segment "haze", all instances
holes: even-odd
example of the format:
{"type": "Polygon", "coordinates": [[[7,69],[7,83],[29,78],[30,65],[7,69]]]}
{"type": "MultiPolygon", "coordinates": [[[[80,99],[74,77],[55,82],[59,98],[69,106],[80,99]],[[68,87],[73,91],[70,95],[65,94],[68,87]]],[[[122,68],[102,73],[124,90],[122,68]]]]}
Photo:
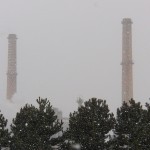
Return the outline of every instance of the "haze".
{"type": "MultiPolygon", "coordinates": [[[[131,18],[133,22],[133,52],[134,64],[133,68],[134,76],[134,100],[143,102],[142,104],[149,101],[150,93],[149,91],[150,87],[150,71],[149,67],[150,61],[150,16],[150,0],[63,0],[0,0],[0,98],[1,103],[5,103],[6,87],[7,57],[7,34],[12,33],[17,34],[18,38],[17,45],[17,52],[18,91],[13,100],[13,103],[18,103],[22,105],[26,103],[35,103],[35,101],[39,96],[43,98],[48,98],[54,107],[58,107],[62,111],[65,116],[77,109],[76,101],[78,96],[86,100],[92,97],[96,97],[102,99],[106,99],[111,111],[115,112],[116,108],[121,105],[121,69],[122,35],[122,26],[121,22],[123,18],[131,18]]],[[[16,105],[11,106],[16,108],[16,105]]],[[[7,111],[9,111],[6,106],[7,111]]]]}

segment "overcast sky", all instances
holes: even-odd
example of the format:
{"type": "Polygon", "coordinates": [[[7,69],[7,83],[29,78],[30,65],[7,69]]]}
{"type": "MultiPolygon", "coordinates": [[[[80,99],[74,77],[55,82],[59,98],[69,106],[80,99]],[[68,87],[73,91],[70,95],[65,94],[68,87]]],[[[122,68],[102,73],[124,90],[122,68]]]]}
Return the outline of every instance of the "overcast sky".
{"type": "MultiPolygon", "coordinates": [[[[92,97],[106,99],[112,112],[121,105],[121,53],[122,49],[121,47],[122,27],[121,20],[127,17],[132,19],[133,23],[133,60],[135,64],[133,69],[134,81],[134,99],[143,103],[148,102],[150,95],[150,16],[150,0],[0,0],[0,101],[5,103],[6,87],[7,57],[7,52],[8,48],[7,43],[7,34],[12,33],[17,34],[18,38],[17,45],[17,55],[18,79],[17,94],[12,102],[22,104],[27,103],[35,103],[36,98],[41,97],[50,99],[53,105],[63,111],[64,116],[67,116],[71,112],[77,108],[76,100],[79,96],[86,100],[92,97]]],[[[11,107],[15,107],[13,103],[11,107]]]]}

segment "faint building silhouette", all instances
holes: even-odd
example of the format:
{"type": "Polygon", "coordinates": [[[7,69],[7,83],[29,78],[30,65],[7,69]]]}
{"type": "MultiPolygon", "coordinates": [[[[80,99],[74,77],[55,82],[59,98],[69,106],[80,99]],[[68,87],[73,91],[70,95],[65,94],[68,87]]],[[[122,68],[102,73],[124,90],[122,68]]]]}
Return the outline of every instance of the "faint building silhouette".
{"type": "Polygon", "coordinates": [[[82,105],[84,101],[80,96],[77,100],[78,105],[79,109],[82,105]]]}
{"type": "Polygon", "coordinates": [[[65,117],[64,119],[63,117],[63,131],[64,131],[68,130],[66,129],[69,128],[69,118],[65,117]]]}

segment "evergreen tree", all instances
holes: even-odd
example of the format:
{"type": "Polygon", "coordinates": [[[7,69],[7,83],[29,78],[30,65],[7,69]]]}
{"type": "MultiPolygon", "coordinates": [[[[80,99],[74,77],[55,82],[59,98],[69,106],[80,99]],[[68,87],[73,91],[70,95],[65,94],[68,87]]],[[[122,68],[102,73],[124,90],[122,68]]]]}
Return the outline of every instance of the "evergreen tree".
{"type": "Polygon", "coordinates": [[[128,104],[124,102],[122,106],[121,107],[117,109],[117,115],[115,129],[114,134],[115,132],[115,136],[112,141],[113,149],[116,150],[116,149],[121,150],[143,150],[145,146],[142,140],[143,140],[144,136],[145,129],[144,129],[146,124],[145,123],[145,117],[146,113],[139,102],[137,104],[132,98],[129,104],[128,104]]]}
{"type": "Polygon", "coordinates": [[[6,129],[7,123],[7,119],[4,118],[3,114],[0,114],[0,150],[1,148],[1,147],[5,147],[9,146],[10,139],[10,135],[8,131],[8,129],[6,129]]]}
{"type": "Polygon", "coordinates": [[[57,117],[54,112],[50,103],[47,99],[40,99],[40,97],[37,101],[39,107],[37,109],[35,106],[26,104],[23,108],[22,107],[19,113],[18,112],[15,119],[13,119],[13,122],[11,126],[12,134],[13,134],[12,141],[11,149],[14,150],[18,149],[19,150],[48,150],[52,149],[51,146],[56,144],[58,139],[59,138],[53,138],[54,135],[62,131],[62,125],[63,123],[57,120],[57,117]]]}
{"type": "Polygon", "coordinates": [[[69,129],[68,129],[64,132],[63,133],[63,134],[61,138],[61,141],[59,145],[59,150],[71,150],[71,147],[74,142],[74,141],[71,140],[70,135],[69,129]]]}
{"type": "Polygon", "coordinates": [[[65,150],[66,150],[66,148],[68,149],[68,143],[73,142],[74,143],[78,143],[81,145],[81,149],[84,150],[104,150],[107,146],[106,139],[107,141],[107,135],[110,130],[113,129],[115,121],[114,116],[113,114],[109,112],[109,110],[108,106],[105,101],[94,98],[93,98],[83,104],[85,105],[78,108],[78,110],[71,114],[70,113],[69,127],[64,140],[69,142],[66,144],[66,142],[63,146],[65,145],[66,146],[65,148],[61,148],[65,150]]]}
{"type": "Polygon", "coordinates": [[[141,122],[139,129],[141,131],[138,137],[140,142],[140,144],[142,148],[142,150],[145,149],[150,149],[150,104],[146,103],[146,110],[143,110],[142,120],[142,124],[141,122]]]}

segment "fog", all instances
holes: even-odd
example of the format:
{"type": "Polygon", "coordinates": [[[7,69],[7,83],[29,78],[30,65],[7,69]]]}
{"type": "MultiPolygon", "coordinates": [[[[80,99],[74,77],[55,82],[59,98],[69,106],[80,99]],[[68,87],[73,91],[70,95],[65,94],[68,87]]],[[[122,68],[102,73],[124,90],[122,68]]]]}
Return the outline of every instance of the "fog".
{"type": "Polygon", "coordinates": [[[133,56],[134,64],[133,68],[134,86],[134,100],[142,102],[142,104],[149,101],[150,93],[149,91],[150,87],[150,71],[149,67],[150,61],[150,17],[148,16],[150,13],[150,0],[73,0],[4,0],[0,0],[0,102],[0,109],[7,114],[19,110],[20,106],[26,103],[35,103],[35,101],[39,96],[43,98],[48,98],[54,107],[58,107],[62,111],[64,116],[68,116],[69,113],[77,109],[77,105],[76,101],[79,96],[85,100],[87,100],[92,97],[96,97],[102,99],[106,99],[111,111],[115,112],[116,108],[121,105],[121,71],[122,33],[122,19],[127,17],[132,19],[133,23],[133,56]],[[17,34],[17,70],[18,74],[17,79],[17,93],[14,97],[12,103],[7,102],[6,98],[6,86],[7,58],[8,44],[7,37],[9,33],[17,34]]]}

